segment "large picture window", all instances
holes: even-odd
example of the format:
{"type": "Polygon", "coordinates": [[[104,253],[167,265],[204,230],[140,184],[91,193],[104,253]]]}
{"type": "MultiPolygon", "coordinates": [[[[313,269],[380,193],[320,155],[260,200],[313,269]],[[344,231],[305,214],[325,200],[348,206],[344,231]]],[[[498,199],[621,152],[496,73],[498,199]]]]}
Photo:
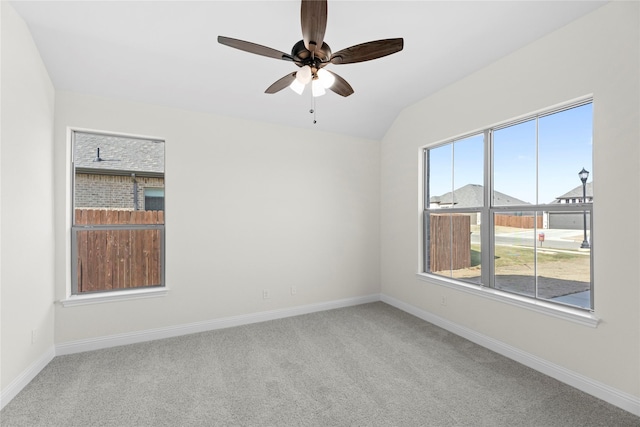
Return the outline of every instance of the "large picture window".
{"type": "Polygon", "coordinates": [[[76,131],[72,133],[73,171],[72,279],[72,295],[92,293],[119,291],[164,286],[164,141],[76,131]]]}
{"type": "Polygon", "coordinates": [[[476,134],[424,148],[423,272],[430,274],[495,289],[525,297],[589,310],[593,309],[592,239],[593,179],[592,166],[592,101],[585,101],[507,124],[490,128],[476,134]]]}

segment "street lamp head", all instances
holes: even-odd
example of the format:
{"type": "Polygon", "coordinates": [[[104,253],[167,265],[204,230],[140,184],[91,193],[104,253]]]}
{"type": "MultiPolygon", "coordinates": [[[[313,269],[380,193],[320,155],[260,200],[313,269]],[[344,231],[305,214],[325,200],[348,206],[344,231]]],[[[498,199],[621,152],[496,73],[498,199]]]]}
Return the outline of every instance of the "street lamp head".
{"type": "Polygon", "coordinates": [[[584,166],[581,171],[578,173],[579,177],[583,184],[585,184],[587,180],[589,175],[589,171],[585,170],[584,166]]]}

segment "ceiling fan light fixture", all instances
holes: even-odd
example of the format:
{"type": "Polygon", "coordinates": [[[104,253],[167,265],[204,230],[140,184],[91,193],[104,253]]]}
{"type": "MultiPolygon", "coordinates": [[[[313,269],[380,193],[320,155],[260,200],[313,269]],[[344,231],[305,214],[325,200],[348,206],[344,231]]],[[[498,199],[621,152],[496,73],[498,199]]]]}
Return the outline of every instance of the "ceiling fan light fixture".
{"type": "Polygon", "coordinates": [[[318,78],[317,78],[312,81],[312,91],[313,97],[318,97],[323,95],[326,93],[325,88],[322,83],[318,78]]]}
{"type": "Polygon", "coordinates": [[[312,77],[312,71],[310,67],[311,66],[305,65],[298,70],[296,74],[296,80],[303,84],[304,85],[308,84],[311,81],[312,77]]]}
{"type": "Polygon", "coordinates": [[[290,87],[293,91],[300,95],[302,94],[305,88],[305,84],[301,83],[297,78],[291,82],[290,87]]]}
{"type": "Polygon", "coordinates": [[[317,73],[318,78],[320,82],[325,89],[327,89],[331,87],[335,81],[335,78],[332,73],[331,73],[324,69],[320,69],[317,73]]]}

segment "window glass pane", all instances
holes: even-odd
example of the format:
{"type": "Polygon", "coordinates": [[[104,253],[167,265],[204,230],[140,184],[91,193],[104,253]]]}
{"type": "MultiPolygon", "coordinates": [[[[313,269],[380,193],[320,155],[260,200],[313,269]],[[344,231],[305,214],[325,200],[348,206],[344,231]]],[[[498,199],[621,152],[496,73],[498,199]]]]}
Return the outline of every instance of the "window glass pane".
{"type": "Polygon", "coordinates": [[[145,196],[145,210],[164,210],[164,198],[162,197],[151,197],[145,196]]]}
{"type": "Polygon", "coordinates": [[[481,134],[453,142],[454,150],[454,190],[453,195],[454,207],[482,207],[484,204],[483,184],[484,150],[484,135],[481,134]]]}
{"type": "Polygon", "coordinates": [[[432,273],[442,275],[447,277],[451,277],[452,247],[452,215],[447,213],[439,214],[434,214],[424,213],[430,217],[428,221],[429,227],[428,256],[428,271],[432,273]]]}
{"type": "MultiPolygon", "coordinates": [[[[541,117],[539,121],[538,138],[539,174],[538,178],[539,204],[554,203],[565,203],[569,200],[578,199],[583,200],[582,183],[578,174],[583,168],[592,173],[592,103],[584,105],[541,117]]],[[[587,202],[591,201],[592,195],[591,187],[592,175],[587,185],[587,202]]]]}
{"type": "Polygon", "coordinates": [[[499,212],[494,215],[495,232],[494,237],[494,264],[495,288],[532,297],[536,297],[535,282],[535,262],[536,226],[542,227],[542,217],[536,217],[534,212],[499,212]]]}
{"type": "Polygon", "coordinates": [[[493,206],[536,204],[536,126],[535,119],[497,130],[493,134],[493,149],[494,173],[493,182],[494,186],[493,197],[493,206]]]}
{"type": "Polygon", "coordinates": [[[145,197],[164,197],[164,188],[146,188],[144,189],[145,197]]]}
{"type": "Polygon", "coordinates": [[[480,231],[479,220],[480,212],[459,214],[429,214],[429,244],[428,271],[435,274],[451,277],[479,284],[481,282],[480,231]]]}
{"type": "MultiPolygon", "coordinates": [[[[90,217],[98,222],[83,224],[106,224],[100,219],[112,211],[145,211],[145,189],[150,188],[164,192],[164,141],[158,141],[88,133],[76,132],[74,136],[74,205],[76,209],[100,211],[90,217]]],[[[145,221],[144,215],[137,218],[145,221]]]]}
{"type": "Polygon", "coordinates": [[[76,231],[77,252],[77,267],[76,272],[78,293],[94,292],[154,286],[161,286],[161,230],[155,229],[130,229],[108,230],[81,229],[76,231]]]}
{"type": "Polygon", "coordinates": [[[452,207],[452,202],[451,198],[453,174],[453,144],[447,144],[445,145],[428,150],[428,166],[427,170],[428,176],[428,187],[429,207],[434,208],[439,208],[452,207]]]}
{"type": "Polygon", "coordinates": [[[481,284],[481,247],[480,212],[457,214],[452,216],[452,247],[451,254],[452,258],[451,267],[452,268],[451,277],[477,284],[481,284]]]}
{"type": "Polygon", "coordinates": [[[548,225],[547,229],[539,230],[538,234],[544,233],[544,239],[538,238],[537,257],[538,293],[539,298],[585,308],[591,308],[591,275],[590,226],[591,220],[589,211],[573,211],[571,212],[544,212],[545,220],[548,225]]]}

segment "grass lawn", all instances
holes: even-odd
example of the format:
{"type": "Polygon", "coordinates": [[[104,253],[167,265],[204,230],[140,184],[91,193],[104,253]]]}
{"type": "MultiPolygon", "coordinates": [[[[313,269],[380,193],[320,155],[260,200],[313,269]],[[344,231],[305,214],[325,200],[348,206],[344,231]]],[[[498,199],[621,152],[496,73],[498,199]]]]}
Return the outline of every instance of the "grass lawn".
{"type": "MultiPolygon", "coordinates": [[[[534,252],[532,248],[525,248],[510,246],[500,246],[495,246],[495,268],[527,264],[533,266],[534,260],[534,252]]],[[[582,263],[588,256],[581,253],[560,252],[556,252],[538,248],[537,258],[538,264],[561,261],[569,262],[574,261],[582,263]]],[[[471,244],[471,267],[479,266],[481,262],[480,245],[471,244]]]]}
{"type": "MultiPolygon", "coordinates": [[[[588,290],[590,281],[590,256],[584,253],[556,252],[546,249],[537,248],[537,263],[533,262],[535,254],[533,248],[526,248],[511,246],[495,246],[495,275],[497,288],[531,296],[535,294],[534,283],[534,271],[537,271],[538,294],[543,298],[548,298],[588,290]]],[[[471,267],[457,270],[451,272],[451,277],[467,280],[476,283],[480,283],[481,256],[479,245],[471,244],[471,267]]]]}

